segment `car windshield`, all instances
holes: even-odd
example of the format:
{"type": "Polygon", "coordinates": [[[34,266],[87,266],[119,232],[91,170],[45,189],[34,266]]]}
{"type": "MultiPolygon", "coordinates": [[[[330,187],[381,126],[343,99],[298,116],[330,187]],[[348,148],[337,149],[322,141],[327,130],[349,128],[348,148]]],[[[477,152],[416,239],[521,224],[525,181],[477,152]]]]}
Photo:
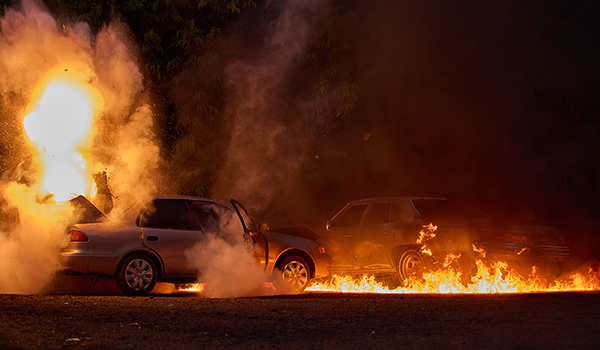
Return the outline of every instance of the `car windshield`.
{"type": "Polygon", "coordinates": [[[464,203],[458,201],[445,199],[411,199],[412,204],[419,214],[424,218],[432,219],[441,218],[485,218],[486,215],[474,208],[464,203]]]}

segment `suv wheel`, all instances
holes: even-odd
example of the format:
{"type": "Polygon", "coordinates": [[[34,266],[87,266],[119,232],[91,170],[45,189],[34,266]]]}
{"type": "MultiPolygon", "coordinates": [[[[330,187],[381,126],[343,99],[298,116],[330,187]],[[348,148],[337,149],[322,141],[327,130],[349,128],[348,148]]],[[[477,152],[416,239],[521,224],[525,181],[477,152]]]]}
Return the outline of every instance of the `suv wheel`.
{"type": "Polygon", "coordinates": [[[398,273],[402,284],[406,283],[405,281],[411,278],[418,279],[422,277],[424,264],[423,259],[420,253],[415,250],[409,249],[402,253],[399,259],[398,264],[398,273]]]}

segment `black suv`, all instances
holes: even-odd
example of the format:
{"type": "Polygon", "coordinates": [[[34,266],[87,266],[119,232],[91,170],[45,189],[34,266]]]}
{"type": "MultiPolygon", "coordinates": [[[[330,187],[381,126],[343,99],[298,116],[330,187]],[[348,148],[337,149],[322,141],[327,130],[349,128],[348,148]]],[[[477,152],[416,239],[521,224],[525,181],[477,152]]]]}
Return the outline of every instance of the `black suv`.
{"type": "Polygon", "coordinates": [[[444,198],[412,197],[387,197],[357,200],[350,202],[327,222],[326,231],[319,240],[326,248],[334,261],[330,272],[346,274],[368,273],[379,274],[398,274],[402,282],[410,276],[422,273],[425,262],[441,262],[448,253],[461,253],[465,257],[484,257],[489,260],[518,261],[539,261],[564,262],[569,256],[569,249],[559,231],[549,226],[515,224],[497,221],[473,207],[461,202],[444,198]],[[425,243],[432,253],[425,261],[418,240],[422,229],[429,224],[436,225],[435,238],[425,243]]]}

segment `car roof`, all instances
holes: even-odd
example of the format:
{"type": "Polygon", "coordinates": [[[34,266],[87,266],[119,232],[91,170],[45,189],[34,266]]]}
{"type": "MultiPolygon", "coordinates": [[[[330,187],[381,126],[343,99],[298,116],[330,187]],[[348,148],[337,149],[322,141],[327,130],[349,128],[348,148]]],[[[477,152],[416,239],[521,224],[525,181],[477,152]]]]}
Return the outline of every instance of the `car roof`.
{"type": "Polygon", "coordinates": [[[207,198],[203,197],[195,196],[173,195],[156,195],[152,196],[152,200],[159,199],[172,199],[187,200],[198,201],[209,202],[214,204],[226,206],[226,207],[230,208],[226,203],[207,198]]]}
{"type": "Polygon", "coordinates": [[[439,197],[416,196],[390,196],[388,197],[377,197],[361,199],[350,201],[349,203],[353,204],[356,203],[367,203],[371,202],[382,201],[399,200],[403,201],[415,199],[419,199],[440,200],[448,200],[447,198],[439,197]]]}

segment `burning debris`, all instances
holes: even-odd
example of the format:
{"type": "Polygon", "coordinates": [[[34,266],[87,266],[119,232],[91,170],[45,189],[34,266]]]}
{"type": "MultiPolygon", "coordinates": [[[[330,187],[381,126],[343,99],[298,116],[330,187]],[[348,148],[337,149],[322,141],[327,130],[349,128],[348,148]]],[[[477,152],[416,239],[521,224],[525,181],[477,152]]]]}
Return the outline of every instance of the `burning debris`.
{"type": "Polygon", "coordinates": [[[95,202],[97,208],[101,208],[104,214],[109,215],[113,208],[113,198],[112,193],[108,185],[108,178],[105,170],[98,173],[93,174],[94,184],[95,184],[96,192],[94,196],[95,202]]]}
{"type": "Polygon", "coordinates": [[[431,223],[427,225],[424,225],[422,230],[419,233],[419,237],[416,242],[416,244],[421,246],[421,254],[426,254],[424,255],[432,256],[432,252],[431,251],[426,245],[426,241],[427,241],[436,237],[435,232],[438,228],[431,223]]]}

